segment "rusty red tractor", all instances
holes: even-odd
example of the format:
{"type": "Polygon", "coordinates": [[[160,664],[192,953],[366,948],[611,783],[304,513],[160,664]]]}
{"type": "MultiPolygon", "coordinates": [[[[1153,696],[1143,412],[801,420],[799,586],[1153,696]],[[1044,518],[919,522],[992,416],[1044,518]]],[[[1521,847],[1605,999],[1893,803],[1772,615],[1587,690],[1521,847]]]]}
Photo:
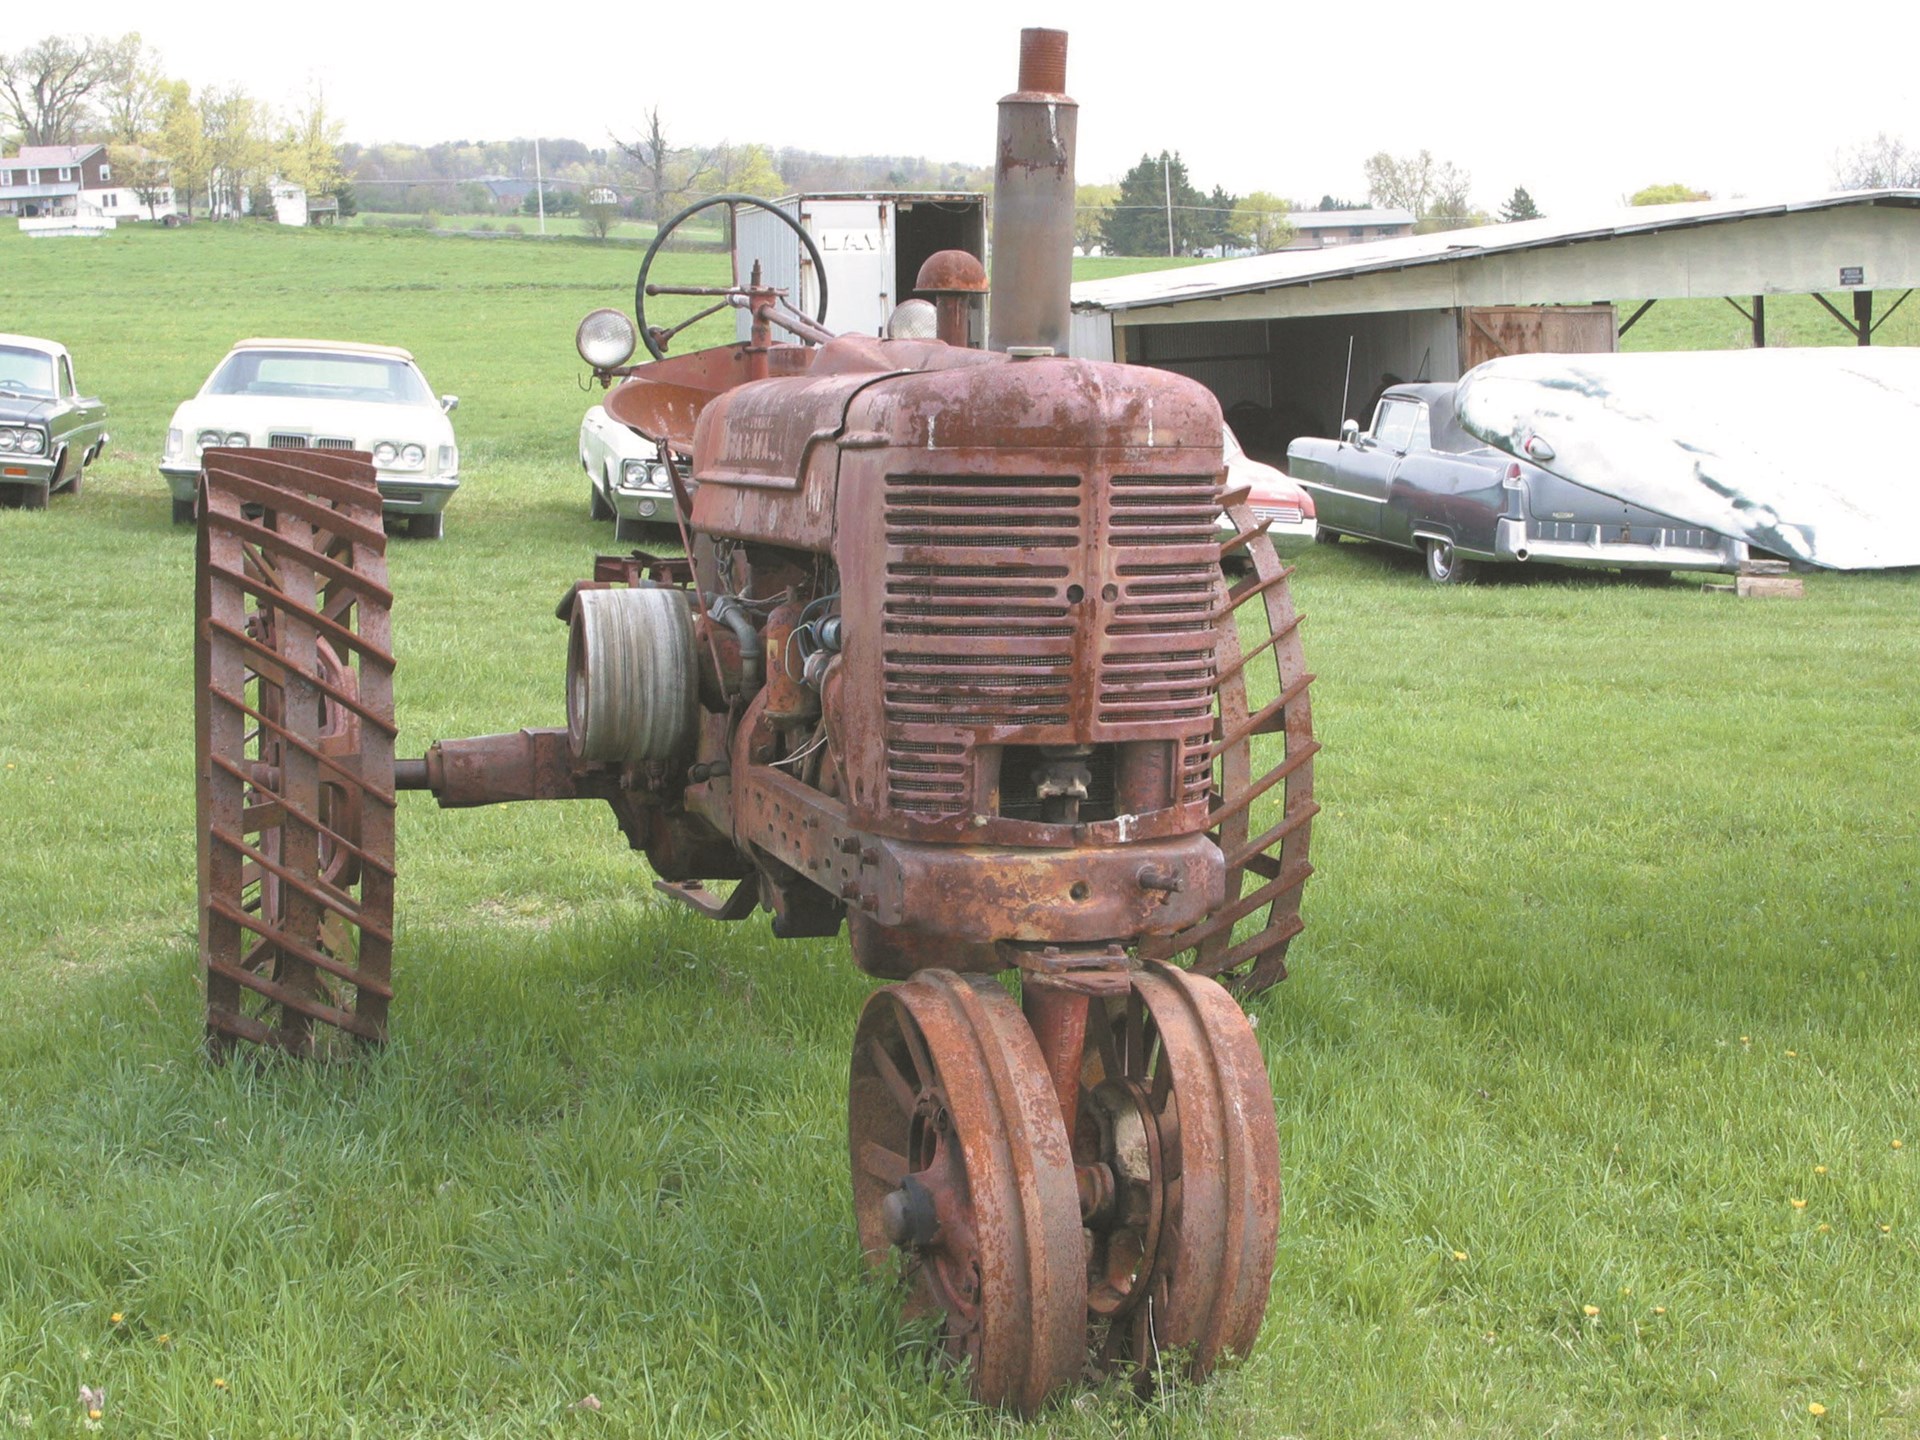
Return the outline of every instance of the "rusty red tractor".
{"type": "MultiPolygon", "coordinates": [[[[576,797],[604,800],[666,894],[724,922],[768,909],[776,936],[848,936],[854,963],[881,979],[855,1030],[848,1102],[853,1202],[863,1248],[903,1274],[909,1311],[932,1313],[980,1399],[1028,1413],[1093,1368],[1145,1381],[1171,1367],[1195,1377],[1252,1346],[1267,1304],[1280,1206],[1275,1106],[1253,1031],[1235,1000],[1281,979],[1308,867],[1313,738],[1289,576],[1241,494],[1224,492],[1221,411],[1203,386],[1164,371],[1066,358],[1075,122],[1060,31],[1023,32],[1019,90],[1001,100],[988,348],[968,346],[987,276],[972,255],[944,251],[921,270],[939,338],[831,337],[755,275],[708,297],[751,316],[745,342],[630,366],[635,327],[613,310],[589,315],[578,339],[616,417],[652,441],[675,474],[685,557],[605,556],[565,595],[567,726],[435,743],[422,760],[397,761],[381,505],[364,455],[212,450],[202,483],[197,614],[201,915],[210,1046],[222,1054],[246,1042],[295,1052],[385,1037],[391,980],[395,794],[425,788],[445,807],[576,797]]],[[[674,331],[646,327],[643,266],[638,335],[661,356],[674,331]]]]}

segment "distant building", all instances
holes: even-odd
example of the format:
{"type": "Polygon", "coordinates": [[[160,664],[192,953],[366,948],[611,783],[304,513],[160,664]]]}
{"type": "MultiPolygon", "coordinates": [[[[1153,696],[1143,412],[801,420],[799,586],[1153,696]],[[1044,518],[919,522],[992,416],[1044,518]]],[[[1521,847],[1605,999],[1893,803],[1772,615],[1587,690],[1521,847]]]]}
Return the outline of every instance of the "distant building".
{"type": "Polygon", "coordinates": [[[1412,235],[1416,218],[1410,211],[1399,209],[1361,209],[1338,211],[1295,211],[1287,217],[1295,232],[1294,240],[1285,248],[1289,250],[1315,250],[1331,246],[1375,241],[1412,235]]]}
{"type": "Polygon", "coordinates": [[[151,211],[135,191],[119,182],[126,177],[116,177],[105,144],[24,147],[12,156],[0,156],[0,214],[32,219],[67,218],[85,221],[162,218],[175,212],[173,191],[164,188],[151,211]]]}

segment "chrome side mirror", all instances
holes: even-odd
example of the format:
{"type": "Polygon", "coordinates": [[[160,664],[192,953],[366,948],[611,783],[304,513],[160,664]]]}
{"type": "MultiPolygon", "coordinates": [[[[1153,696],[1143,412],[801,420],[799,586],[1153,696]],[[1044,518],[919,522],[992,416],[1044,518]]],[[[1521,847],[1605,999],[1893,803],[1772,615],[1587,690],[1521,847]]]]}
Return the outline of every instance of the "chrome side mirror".
{"type": "Polygon", "coordinates": [[[1341,424],[1340,439],[1343,444],[1357,444],[1359,433],[1358,422],[1352,419],[1347,419],[1341,424]]]}
{"type": "Polygon", "coordinates": [[[459,407],[459,398],[455,395],[441,395],[440,402],[444,413],[449,414],[453,413],[459,407]]]}

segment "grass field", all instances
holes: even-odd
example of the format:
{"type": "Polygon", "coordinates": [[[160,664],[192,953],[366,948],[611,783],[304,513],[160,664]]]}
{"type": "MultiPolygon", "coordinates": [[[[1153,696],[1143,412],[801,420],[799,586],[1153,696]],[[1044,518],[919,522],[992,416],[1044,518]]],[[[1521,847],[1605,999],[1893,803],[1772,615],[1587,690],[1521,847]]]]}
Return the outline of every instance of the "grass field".
{"type": "MultiPolygon", "coordinates": [[[[1011,1435],[1028,1429],[973,1407],[862,1269],[850,1221],[844,1149],[846,1050],[866,983],[834,942],[774,942],[762,918],[724,929],[662,907],[603,807],[550,805],[443,814],[419,796],[402,803],[395,1042],[354,1066],[204,1066],[195,968],[190,535],[172,526],[155,464],[169,413],[241,334],[346,335],[410,346],[437,391],[458,393],[464,482],[440,544],[393,543],[401,754],[441,737],[560,722],[563,638],[551,606],[611,537],[588,513],[573,439],[586,404],[570,336],[586,309],[631,298],[630,248],[206,225],[63,244],[0,234],[6,328],[60,337],[113,411],[114,444],[81,498],[0,516],[0,1057],[0,1427],[32,1436],[84,1433],[79,1386],[105,1389],[101,1432],[128,1436],[1011,1435]]],[[[1690,586],[1530,575],[1440,592],[1407,560],[1352,544],[1299,557],[1325,806],[1293,978],[1253,1005],[1279,1105],[1288,1197],[1267,1327],[1244,1366],[1144,1405],[1112,1390],[1083,1394],[1030,1429],[1064,1435],[1920,1437],[1920,575],[1811,575],[1804,602],[1731,602],[1690,586]]],[[[1684,343],[1690,306],[1661,305],[1656,316],[1684,343]]],[[[718,273],[705,257],[674,260],[680,280],[718,273]]]]}

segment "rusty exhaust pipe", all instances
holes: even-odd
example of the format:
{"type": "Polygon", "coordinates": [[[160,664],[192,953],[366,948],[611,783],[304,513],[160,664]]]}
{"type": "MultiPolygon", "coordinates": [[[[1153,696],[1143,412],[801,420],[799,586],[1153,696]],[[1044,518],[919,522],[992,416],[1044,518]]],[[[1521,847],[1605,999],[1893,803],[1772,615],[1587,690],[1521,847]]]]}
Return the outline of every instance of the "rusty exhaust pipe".
{"type": "Polygon", "coordinates": [[[1044,347],[1064,355],[1068,350],[1075,188],[1076,103],[1064,93],[1067,39],[1065,31],[1033,28],[1022,30],[1019,89],[1000,100],[992,229],[993,286],[989,319],[989,349],[1044,347]]]}

